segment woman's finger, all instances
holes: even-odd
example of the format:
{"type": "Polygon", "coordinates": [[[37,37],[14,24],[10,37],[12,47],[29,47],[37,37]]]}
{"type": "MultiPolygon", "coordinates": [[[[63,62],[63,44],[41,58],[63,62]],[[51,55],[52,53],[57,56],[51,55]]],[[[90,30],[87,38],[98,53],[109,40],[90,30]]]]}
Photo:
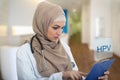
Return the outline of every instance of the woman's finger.
{"type": "Polygon", "coordinates": [[[75,71],[74,70],[73,75],[75,79],[76,80],[78,80],[80,75],[79,75],[77,71],[75,71]]]}
{"type": "Polygon", "coordinates": [[[79,74],[81,74],[83,76],[87,76],[87,73],[81,72],[79,70],[79,74]]]}
{"type": "Polygon", "coordinates": [[[111,74],[109,73],[111,72],[107,71],[103,73],[106,75],[111,74]]]}
{"type": "Polygon", "coordinates": [[[107,75],[105,75],[97,78],[100,80],[108,80],[108,76],[107,75]]]}

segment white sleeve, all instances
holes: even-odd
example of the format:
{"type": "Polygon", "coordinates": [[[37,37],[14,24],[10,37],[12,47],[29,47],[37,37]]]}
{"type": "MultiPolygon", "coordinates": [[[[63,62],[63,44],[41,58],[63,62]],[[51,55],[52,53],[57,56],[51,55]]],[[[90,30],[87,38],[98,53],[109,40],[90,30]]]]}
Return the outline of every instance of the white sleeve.
{"type": "Polygon", "coordinates": [[[24,63],[18,60],[17,63],[18,61],[17,68],[20,68],[16,70],[18,70],[18,80],[59,80],[57,79],[62,80],[62,72],[52,74],[49,78],[40,76],[41,75],[37,76],[36,76],[34,72],[31,68],[32,67],[28,67],[28,64],[24,64],[24,63]]]}
{"type": "Polygon", "coordinates": [[[37,80],[37,78],[34,74],[33,68],[30,63],[30,61],[28,61],[28,57],[24,54],[24,49],[23,51],[19,49],[18,50],[16,56],[17,54],[17,62],[16,60],[17,64],[17,70],[18,80],[37,80]]]}
{"type": "MultiPolygon", "coordinates": [[[[18,50],[16,56],[17,54],[17,70],[18,80],[62,80],[62,72],[52,74],[50,77],[43,77],[38,73],[37,68],[35,70],[34,63],[35,65],[34,60],[33,60],[32,64],[31,61],[29,58],[28,54],[29,50],[29,47],[31,46],[27,45],[28,46],[25,45],[19,49],[18,50]]],[[[31,51],[29,54],[32,54],[31,51]]]]}

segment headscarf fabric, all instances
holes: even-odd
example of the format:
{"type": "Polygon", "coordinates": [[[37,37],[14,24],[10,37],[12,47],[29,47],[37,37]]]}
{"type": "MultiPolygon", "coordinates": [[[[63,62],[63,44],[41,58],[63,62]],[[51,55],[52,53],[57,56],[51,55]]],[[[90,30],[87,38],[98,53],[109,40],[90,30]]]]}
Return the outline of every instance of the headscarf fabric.
{"type": "Polygon", "coordinates": [[[63,47],[63,46],[60,41],[59,39],[58,42],[54,42],[50,41],[47,37],[47,33],[48,27],[55,21],[57,17],[61,16],[61,15],[65,17],[65,15],[61,7],[55,4],[45,1],[40,3],[39,3],[35,12],[33,19],[33,29],[36,34],[36,36],[33,40],[32,44],[32,48],[34,52],[34,54],[33,54],[35,58],[38,71],[40,74],[41,75],[45,77],[48,77],[54,73],[61,72],[61,71],[65,71],[72,70],[72,66],[69,58],[64,48],[63,47]],[[44,49],[45,50],[41,50],[41,45],[37,39],[35,38],[37,37],[39,39],[42,44],[42,45],[44,49]]]}

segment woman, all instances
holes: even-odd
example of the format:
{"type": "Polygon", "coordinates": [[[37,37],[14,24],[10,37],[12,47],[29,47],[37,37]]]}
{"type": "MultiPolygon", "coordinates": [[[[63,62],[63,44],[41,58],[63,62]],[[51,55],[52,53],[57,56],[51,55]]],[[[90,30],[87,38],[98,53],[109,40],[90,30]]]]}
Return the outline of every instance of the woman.
{"type": "MultiPolygon", "coordinates": [[[[33,29],[36,34],[33,36],[30,42],[23,45],[18,49],[17,54],[17,67],[18,79],[21,80],[82,80],[82,76],[85,75],[85,74],[79,71],[69,48],[65,43],[59,40],[60,35],[61,35],[66,21],[64,13],[61,7],[55,4],[49,3],[51,2],[44,1],[39,4],[35,12],[33,19],[33,29]]],[[[104,77],[103,78],[104,80],[104,77]]]]}

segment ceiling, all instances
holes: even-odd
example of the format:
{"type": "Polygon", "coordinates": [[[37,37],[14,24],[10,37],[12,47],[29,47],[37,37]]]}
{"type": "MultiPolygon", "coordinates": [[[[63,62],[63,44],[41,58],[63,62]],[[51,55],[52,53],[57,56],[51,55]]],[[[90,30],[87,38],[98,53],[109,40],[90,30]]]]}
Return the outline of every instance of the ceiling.
{"type": "Polygon", "coordinates": [[[70,11],[76,11],[74,10],[80,11],[81,9],[82,1],[84,0],[47,0],[49,1],[60,5],[64,8],[69,10],[70,11]]]}

